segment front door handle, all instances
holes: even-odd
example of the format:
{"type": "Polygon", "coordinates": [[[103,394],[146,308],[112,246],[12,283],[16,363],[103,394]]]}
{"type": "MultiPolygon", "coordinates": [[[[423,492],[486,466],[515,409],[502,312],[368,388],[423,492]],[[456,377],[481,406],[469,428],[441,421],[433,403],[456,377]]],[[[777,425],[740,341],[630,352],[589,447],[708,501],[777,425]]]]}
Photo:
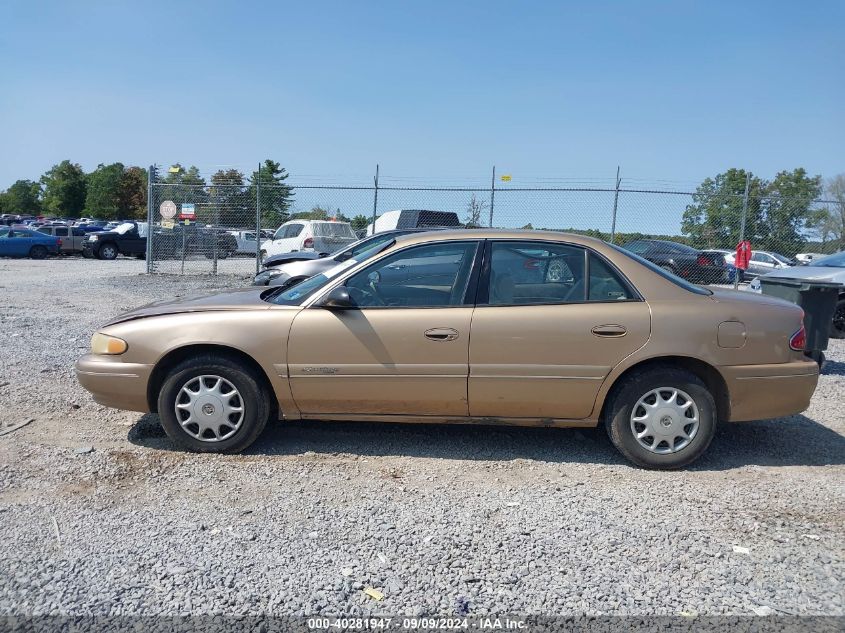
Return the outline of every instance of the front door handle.
{"type": "Polygon", "coordinates": [[[624,326],[613,324],[606,324],[593,327],[591,330],[592,334],[599,337],[608,338],[621,337],[626,335],[627,330],[624,326]]]}
{"type": "Polygon", "coordinates": [[[457,339],[459,335],[458,331],[452,328],[433,328],[425,331],[424,336],[430,340],[437,341],[451,341],[457,339]]]}

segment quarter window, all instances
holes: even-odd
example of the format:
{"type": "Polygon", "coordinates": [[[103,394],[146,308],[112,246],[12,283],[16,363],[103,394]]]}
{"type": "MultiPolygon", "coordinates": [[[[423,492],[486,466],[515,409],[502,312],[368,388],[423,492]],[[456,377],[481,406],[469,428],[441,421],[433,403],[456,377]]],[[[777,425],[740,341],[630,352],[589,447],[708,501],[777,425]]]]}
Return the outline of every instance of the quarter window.
{"type": "Polygon", "coordinates": [[[302,230],[304,225],[300,224],[293,224],[287,226],[285,231],[284,238],[293,238],[299,236],[302,230]]]}
{"type": "Polygon", "coordinates": [[[478,242],[446,242],[413,247],[386,257],[349,278],[345,284],[353,300],[361,307],[442,307],[466,305],[465,297],[478,242]]]}

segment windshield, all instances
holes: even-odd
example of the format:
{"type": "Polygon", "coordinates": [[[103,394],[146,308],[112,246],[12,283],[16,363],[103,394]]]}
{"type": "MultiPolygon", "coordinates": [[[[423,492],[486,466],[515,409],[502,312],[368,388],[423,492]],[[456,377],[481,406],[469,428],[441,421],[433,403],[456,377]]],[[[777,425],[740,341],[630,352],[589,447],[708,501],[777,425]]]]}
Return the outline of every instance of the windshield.
{"type": "Polygon", "coordinates": [[[651,244],[644,242],[632,242],[622,247],[627,251],[635,253],[645,253],[651,249],[651,244]]]}
{"type": "Polygon", "coordinates": [[[280,305],[299,305],[306,299],[312,295],[337,275],[374,256],[392,244],[392,241],[388,243],[380,243],[352,258],[345,261],[320,274],[315,275],[280,293],[273,293],[262,298],[267,301],[280,305]]]}
{"type": "Polygon", "coordinates": [[[630,258],[645,266],[657,274],[678,286],[690,292],[701,295],[708,295],[713,293],[710,290],[693,284],[671,273],[646,259],[641,257],[635,253],[618,246],[610,244],[612,248],[630,258]]]}
{"type": "Polygon", "coordinates": [[[845,267],[845,251],[810,262],[812,266],[830,267],[845,267]]]}
{"type": "Polygon", "coordinates": [[[773,258],[782,264],[791,265],[792,262],[787,258],[779,254],[775,253],[770,253],[773,258]]]}

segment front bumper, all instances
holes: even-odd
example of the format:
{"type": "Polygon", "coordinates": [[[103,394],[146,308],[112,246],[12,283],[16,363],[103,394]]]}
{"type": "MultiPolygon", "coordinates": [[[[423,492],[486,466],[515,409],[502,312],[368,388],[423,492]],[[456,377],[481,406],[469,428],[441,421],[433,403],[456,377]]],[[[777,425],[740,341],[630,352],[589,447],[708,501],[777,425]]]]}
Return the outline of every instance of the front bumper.
{"type": "Polygon", "coordinates": [[[759,365],[725,366],[719,368],[726,381],[730,397],[731,414],[730,421],[746,421],[775,418],[800,413],[807,409],[818,382],[819,368],[816,362],[808,359],[786,363],[759,365]]]}
{"type": "Polygon", "coordinates": [[[95,258],[94,250],[94,246],[96,245],[96,242],[90,242],[86,240],[83,244],[82,249],[82,253],[84,257],[89,258],[95,258]]]}
{"type": "Polygon", "coordinates": [[[91,393],[95,402],[105,406],[132,411],[149,412],[147,396],[147,385],[154,365],[121,362],[114,356],[87,354],[77,360],[75,367],[78,382],[91,393]]]}

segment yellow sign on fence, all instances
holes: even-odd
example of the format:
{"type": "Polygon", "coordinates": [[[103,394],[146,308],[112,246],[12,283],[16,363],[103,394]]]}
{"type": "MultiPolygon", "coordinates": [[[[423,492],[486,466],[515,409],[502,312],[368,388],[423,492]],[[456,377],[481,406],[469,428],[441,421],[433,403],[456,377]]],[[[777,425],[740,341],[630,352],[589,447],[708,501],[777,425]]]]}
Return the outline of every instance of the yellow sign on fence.
{"type": "Polygon", "coordinates": [[[504,174],[500,176],[502,182],[509,182],[512,180],[512,176],[509,174],[504,174]]]}

